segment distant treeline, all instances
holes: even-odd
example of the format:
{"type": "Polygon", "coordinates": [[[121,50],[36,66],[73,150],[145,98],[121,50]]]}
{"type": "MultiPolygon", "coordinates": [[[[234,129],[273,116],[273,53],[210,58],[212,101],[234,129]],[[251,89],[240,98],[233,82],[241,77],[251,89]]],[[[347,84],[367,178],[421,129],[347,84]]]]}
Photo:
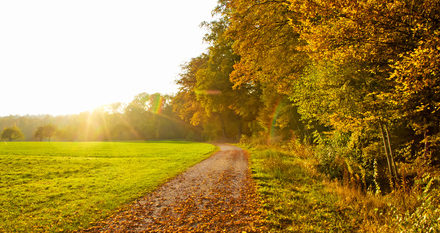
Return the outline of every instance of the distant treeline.
{"type": "Polygon", "coordinates": [[[436,0],[407,1],[403,0],[389,1],[380,0],[366,1],[263,0],[259,1],[237,0],[220,0],[215,12],[219,16],[218,20],[204,24],[209,31],[205,37],[210,46],[207,52],[190,60],[184,67],[179,81],[180,89],[174,100],[174,108],[181,118],[200,128],[206,138],[240,138],[245,142],[294,145],[303,143],[313,145],[323,171],[335,178],[346,179],[362,186],[364,190],[387,190],[402,183],[402,179],[416,176],[421,177],[432,168],[440,165],[440,2],[436,0]]]}
{"type": "Polygon", "coordinates": [[[171,97],[166,95],[141,93],[134,98],[131,102],[127,104],[117,103],[99,108],[89,112],[85,112],[78,114],[58,116],[44,115],[10,116],[0,117],[0,129],[4,129],[10,127],[15,127],[22,131],[25,141],[46,140],[71,141],[94,141],[117,140],[139,140],[182,139],[199,140],[199,135],[193,128],[176,117],[172,110],[171,101],[171,97]],[[43,133],[48,127],[52,132],[48,136],[43,133]]]}

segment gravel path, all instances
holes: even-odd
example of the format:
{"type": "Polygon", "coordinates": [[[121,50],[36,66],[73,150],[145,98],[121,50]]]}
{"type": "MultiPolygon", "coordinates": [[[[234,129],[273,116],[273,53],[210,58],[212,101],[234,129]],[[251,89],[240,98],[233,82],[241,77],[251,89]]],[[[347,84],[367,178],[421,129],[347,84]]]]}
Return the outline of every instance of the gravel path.
{"type": "Polygon", "coordinates": [[[261,214],[258,210],[258,203],[253,182],[250,177],[247,153],[237,147],[224,144],[218,145],[221,150],[209,158],[194,166],[172,180],[165,184],[149,195],[138,200],[124,210],[112,216],[106,220],[87,230],[87,232],[214,232],[258,232],[263,231],[261,220],[261,214]]]}

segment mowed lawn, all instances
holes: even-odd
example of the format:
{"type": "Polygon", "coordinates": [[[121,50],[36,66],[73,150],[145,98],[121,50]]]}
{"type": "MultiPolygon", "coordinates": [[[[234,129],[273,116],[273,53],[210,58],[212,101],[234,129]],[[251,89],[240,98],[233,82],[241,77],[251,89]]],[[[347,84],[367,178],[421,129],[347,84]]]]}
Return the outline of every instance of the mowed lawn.
{"type": "Polygon", "coordinates": [[[165,181],[206,158],[215,150],[215,146],[209,144],[199,143],[169,141],[169,142],[19,142],[0,142],[0,232],[69,231],[86,227],[92,222],[103,218],[122,205],[127,203],[146,194],[165,181]]]}

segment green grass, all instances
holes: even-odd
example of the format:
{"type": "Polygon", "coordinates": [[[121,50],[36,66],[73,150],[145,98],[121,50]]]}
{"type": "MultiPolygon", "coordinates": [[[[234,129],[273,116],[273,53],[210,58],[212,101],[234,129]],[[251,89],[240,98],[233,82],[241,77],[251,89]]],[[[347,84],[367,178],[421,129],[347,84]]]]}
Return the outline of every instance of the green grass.
{"type": "Polygon", "coordinates": [[[251,149],[251,166],[253,178],[257,182],[258,191],[262,200],[262,207],[267,219],[266,222],[271,232],[351,232],[356,231],[358,223],[356,220],[354,211],[347,207],[342,207],[337,204],[339,199],[336,195],[327,191],[319,175],[312,172],[310,161],[298,158],[293,155],[273,150],[251,149]]]}
{"type": "Polygon", "coordinates": [[[193,165],[208,157],[216,149],[213,145],[201,143],[177,142],[139,142],[135,143],[121,142],[0,142],[0,232],[70,231],[86,227],[92,222],[109,215],[119,207],[149,192],[162,183],[193,165]]]}

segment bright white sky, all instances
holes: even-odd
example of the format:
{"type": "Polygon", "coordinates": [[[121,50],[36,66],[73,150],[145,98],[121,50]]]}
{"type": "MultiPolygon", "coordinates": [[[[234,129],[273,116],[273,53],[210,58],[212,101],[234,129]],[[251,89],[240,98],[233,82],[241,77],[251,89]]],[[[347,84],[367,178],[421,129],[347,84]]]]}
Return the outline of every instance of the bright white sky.
{"type": "Polygon", "coordinates": [[[12,114],[67,114],[90,110],[99,106],[116,102],[128,102],[137,94],[142,92],[153,93],[157,92],[171,94],[177,92],[177,87],[174,83],[181,71],[180,65],[203,52],[207,46],[202,40],[205,31],[199,27],[201,21],[211,21],[211,12],[216,4],[217,0],[170,0],[164,1],[140,0],[0,0],[0,116],[12,114]]]}

